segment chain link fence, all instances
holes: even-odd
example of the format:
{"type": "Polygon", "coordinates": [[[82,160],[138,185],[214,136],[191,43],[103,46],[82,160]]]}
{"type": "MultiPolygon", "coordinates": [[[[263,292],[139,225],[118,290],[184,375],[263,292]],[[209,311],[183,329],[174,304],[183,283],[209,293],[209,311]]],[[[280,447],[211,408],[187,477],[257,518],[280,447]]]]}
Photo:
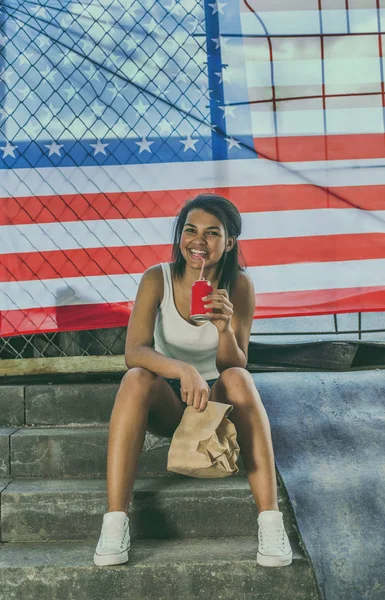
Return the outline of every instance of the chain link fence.
{"type": "MultiPolygon", "coordinates": [[[[219,110],[218,103],[224,103],[223,89],[218,91],[216,111],[219,115],[213,117],[210,85],[217,65],[208,65],[207,44],[216,31],[207,29],[205,3],[186,0],[165,5],[149,0],[73,3],[56,0],[36,3],[17,0],[3,0],[1,8],[0,109],[3,162],[20,172],[20,181],[13,184],[14,195],[7,200],[5,217],[18,226],[17,238],[9,239],[9,252],[3,266],[7,288],[2,297],[12,306],[16,297],[29,297],[35,311],[24,318],[39,320],[43,331],[51,317],[47,312],[38,313],[43,306],[64,306],[75,296],[91,293],[90,300],[109,303],[104,289],[116,288],[118,303],[127,297],[127,288],[137,286],[136,276],[154,262],[169,260],[169,230],[156,231],[152,224],[148,230],[134,231],[117,227],[116,220],[160,218],[172,216],[196,190],[184,190],[183,196],[165,192],[156,197],[137,190],[135,199],[124,191],[122,154],[139,166],[151,162],[151,146],[160,144],[165,163],[175,159],[200,160],[213,155],[212,123],[226,123],[224,112],[219,110]],[[95,167],[95,181],[85,169],[75,185],[83,191],[75,193],[72,181],[43,169],[78,166],[95,167]],[[34,169],[39,181],[23,180],[23,169],[34,169]],[[188,153],[196,144],[195,136],[199,136],[200,154],[192,158],[188,153]],[[102,287],[96,289],[93,277],[106,276],[102,287]],[[147,245],[150,239],[159,245],[156,253],[147,245]],[[64,236],[68,242],[65,251],[57,240],[64,236]],[[28,289],[18,286],[18,280],[29,281],[28,289]],[[127,236],[137,244],[127,248],[127,236]],[[80,291],[76,279],[80,274],[83,287],[80,291]],[[29,238],[24,233],[23,226],[29,226],[29,238]],[[38,183],[43,191],[41,196],[36,194],[38,183]],[[57,284],[64,279],[66,283],[65,290],[57,284]],[[110,166],[116,167],[112,177],[110,166]]],[[[0,358],[19,358],[123,354],[126,327],[3,336],[0,341],[0,358]]],[[[371,315],[358,313],[354,315],[255,320],[252,332],[253,339],[278,342],[290,339],[329,339],[335,335],[359,339],[384,339],[384,318],[382,313],[371,315]]]]}
{"type": "MultiPolygon", "coordinates": [[[[331,315],[316,317],[310,317],[258,320],[254,321],[251,334],[251,340],[256,342],[280,344],[299,342],[344,340],[385,341],[385,313],[356,313],[341,315],[331,315]]],[[[119,355],[124,354],[126,327],[113,328],[84,331],[62,332],[5,338],[1,340],[0,358],[4,359],[19,358],[28,358],[119,355]]]]}

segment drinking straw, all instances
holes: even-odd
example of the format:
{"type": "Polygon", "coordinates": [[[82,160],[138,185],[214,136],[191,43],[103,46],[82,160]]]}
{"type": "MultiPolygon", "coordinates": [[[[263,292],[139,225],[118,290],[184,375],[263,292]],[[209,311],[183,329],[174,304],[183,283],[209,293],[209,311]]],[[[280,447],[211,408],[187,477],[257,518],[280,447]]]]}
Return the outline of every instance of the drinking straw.
{"type": "Polygon", "coordinates": [[[205,264],[205,260],[200,254],[201,261],[202,259],[202,264],[200,273],[199,280],[204,280],[203,273],[204,268],[205,264]]]}

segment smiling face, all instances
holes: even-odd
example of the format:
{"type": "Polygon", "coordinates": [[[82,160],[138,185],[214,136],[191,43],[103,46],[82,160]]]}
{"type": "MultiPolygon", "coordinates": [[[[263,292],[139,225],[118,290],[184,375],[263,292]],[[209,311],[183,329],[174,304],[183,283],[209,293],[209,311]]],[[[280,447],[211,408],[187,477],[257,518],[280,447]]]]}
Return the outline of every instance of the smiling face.
{"type": "Polygon", "coordinates": [[[186,266],[195,269],[200,269],[202,262],[200,256],[205,259],[205,277],[210,267],[212,270],[221,258],[225,250],[231,250],[234,244],[234,238],[226,238],[224,226],[218,218],[202,209],[193,209],[188,214],[182,232],[180,244],[180,250],[186,261],[186,266]]]}

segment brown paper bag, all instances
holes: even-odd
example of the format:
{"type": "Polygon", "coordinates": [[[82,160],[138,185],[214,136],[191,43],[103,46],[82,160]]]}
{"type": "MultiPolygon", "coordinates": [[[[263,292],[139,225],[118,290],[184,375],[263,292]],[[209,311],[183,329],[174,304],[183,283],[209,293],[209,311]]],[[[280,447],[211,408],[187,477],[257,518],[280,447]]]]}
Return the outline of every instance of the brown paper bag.
{"type": "Polygon", "coordinates": [[[196,478],[223,478],[239,472],[236,462],[239,455],[239,448],[236,438],[236,430],[234,425],[227,417],[233,408],[231,405],[209,401],[205,411],[199,412],[191,406],[187,406],[180,423],[173,436],[168,454],[167,470],[196,478]]]}

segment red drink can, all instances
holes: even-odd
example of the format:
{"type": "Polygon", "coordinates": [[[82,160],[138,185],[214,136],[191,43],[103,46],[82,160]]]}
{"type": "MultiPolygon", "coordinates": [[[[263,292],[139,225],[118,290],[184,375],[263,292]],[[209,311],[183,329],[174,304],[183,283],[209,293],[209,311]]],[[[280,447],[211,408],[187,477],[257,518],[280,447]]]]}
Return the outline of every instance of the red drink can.
{"type": "Polygon", "coordinates": [[[204,308],[204,304],[209,301],[203,301],[202,298],[213,292],[213,288],[208,280],[201,279],[194,282],[192,286],[191,295],[190,318],[194,321],[201,322],[208,321],[205,312],[211,312],[210,309],[204,308]]]}

